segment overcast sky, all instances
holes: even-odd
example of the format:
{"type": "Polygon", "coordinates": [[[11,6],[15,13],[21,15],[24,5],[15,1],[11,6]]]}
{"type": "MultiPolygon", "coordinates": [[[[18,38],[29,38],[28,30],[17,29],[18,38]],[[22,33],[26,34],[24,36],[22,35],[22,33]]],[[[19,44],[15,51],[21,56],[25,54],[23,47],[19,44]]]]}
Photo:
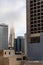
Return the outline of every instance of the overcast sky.
{"type": "Polygon", "coordinates": [[[19,36],[23,36],[26,31],[26,0],[0,0],[0,23],[3,23],[8,24],[8,25],[10,29],[11,24],[14,28],[15,30],[15,37],[19,36]]]}

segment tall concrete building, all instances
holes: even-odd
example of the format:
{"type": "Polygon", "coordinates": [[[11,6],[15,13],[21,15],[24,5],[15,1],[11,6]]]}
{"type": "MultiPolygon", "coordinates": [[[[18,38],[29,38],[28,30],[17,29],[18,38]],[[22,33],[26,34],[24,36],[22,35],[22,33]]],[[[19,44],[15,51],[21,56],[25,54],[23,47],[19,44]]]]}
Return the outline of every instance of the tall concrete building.
{"type": "Polygon", "coordinates": [[[27,6],[26,4],[27,9],[26,7],[27,15],[27,42],[29,43],[30,42],[34,43],[38,42],[39,44],[40,40],[40,33],[43,32],[43,0],[26,0],[26,2],[27,6]]]}
{"type": "Polygon", "coordinates": [[[27,20],[27,53],[29,58],[33,60],[43,60],[43,0],[26,0],[26,6],[27,20]]]}
{"type": "Polygon", "coordinates": [[[0,50],[4,49],[2,50],[7,49],[8,49],[8,25],[2,24],[0,24],[0,50]]]}

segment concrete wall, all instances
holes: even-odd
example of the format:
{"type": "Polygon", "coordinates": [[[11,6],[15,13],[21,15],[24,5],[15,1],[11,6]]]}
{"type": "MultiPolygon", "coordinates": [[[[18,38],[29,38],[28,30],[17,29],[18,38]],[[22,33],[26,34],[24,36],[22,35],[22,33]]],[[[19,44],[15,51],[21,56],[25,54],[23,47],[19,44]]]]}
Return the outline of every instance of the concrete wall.
{"type": "Polygon", "coordinates": [[[27,53],[29,58],[33,60],[39,60],[39,61],[43,60],[43,33],[41,33],[40,36],[40,43],[33,43],[29,44],[28,42],[27,47],[27,53]]]}

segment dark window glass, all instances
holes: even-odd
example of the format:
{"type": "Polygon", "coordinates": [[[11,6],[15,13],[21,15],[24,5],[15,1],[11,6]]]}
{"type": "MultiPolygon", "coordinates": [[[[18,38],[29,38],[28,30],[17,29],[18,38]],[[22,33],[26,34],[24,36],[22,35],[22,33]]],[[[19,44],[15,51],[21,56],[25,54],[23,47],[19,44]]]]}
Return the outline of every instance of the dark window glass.
{"type": "Polygon", "coordinates": [[[43,22],[43,20],[40,21],[43,22]]]}
{"type": "Polygon", "coordinates": [[[33,10],[33,8],[30,8],[30,10],[33,10]]]}
{"type": "Polygon", "coordinates": [[[37,32],[40,33],[40,31],[37,32]]]}
{"type": "Polygon", "coordinates": [[[43,18],[43,16],[40,17],[43,18]]]}
{"type": "Polygon", "coordinates": [[[17,58],[18,59],[15,59],[19,61],[23,59],[21,58],[17,58]]]}
{"type": "Polygon", "coordinates": [[[39,12],[40,12],[40,8],[39,10],[36,11],[39,12]]]}
{"type": "Polygon", "coordinates": [[[36,23],[36,21],[33,22],[36,23]]]}
{"type": "Polygon", "coordinates": [[[30,3],[33,3],[33,1],[30,1],[30,3]]]}
{"type": "Polygon", "coordinates": [[[33,20],[33,18],[30,19],[33,20]]]}
{"type": "Polygon", "coordinates": [[[36,9],[36,7],[33,8],[36,9]]]}
{"type": "Polygon", "coordinates": [[[40,6],[37,6],[37,8],[40,8],[40,6]]]}
{"type": "Polygon", "coordinates": [[[33,15],[29,15],[32,17],[33,17],[33,15]]]}
{"type": "Polygon", "coordinates": [[[38,20],[38,23],[40,23],[40,20],[38,20]]]}
{"type": "Polygon", "coordinates": [[[40,24],[37,25],[40,26],[40,24]]]}
{"type": "Polygon", "coordinates": [[[33,1],[36,2],[36,0],[33,1]]]}
{"type": "Polygon", "coordinates": [[[40,5],[40,2],[38,2],[37,5],[40,5]]]}
{"type": "Polygon", "coordinates": [[[41,25],[43,26],[43,22],[41,25]]]}
{"type": "Polygon", "coordinates": [[[33,12],[34,11],[30,11],[31,15],[33,12]]]}
{"type": "Polygon", "coordinates": [[[6,56],[6,51],[5,54],[6,56]]]}
{"type": "Polygon", "coordinates": [[[43,12],[41,12],[41,15],[43,15],[43,12]]]}
{"type": "Polygon", "coordinates": [[[33,25],[30,26],[33,27],[33,25]]]}
{"type": "Polygon", "coordinates": [[[30,30],[33,31],[33,29],[30,30]]]}
{"type": "Polygon", "coordinates": [[[34,10],[34,13],[36,13],[36,10],[34,10]]]}
{"type": "Polygon", "coordinates": [[[10,56],[10,51],[9,54],[10,56]]]}
{"type": "Polygon", "coordinates": [[[31,4],[30,7],[33,7],[33,4],[31,4]]]}
{"type": "Polygon", "coordinates": [[[33,34],[33,32],[30,33],[33,34]]]}
{"type": "Polygon", "coordinates": [[[34,3],[34,6],[36,6],[36,3],[34,3]]]}
{"type": "Polygon", "coordinates": [[[40,6],[43,8],[43,5],[40,6]]]}
{"type": "Polygon", "coordinates": [[[36,20],[36,17],[34,17],[34,20],[36,20]]]}
{"type": "Polygon", "coordinates": [[[30,23],[33,24],[33,22],[30,23]]]}
{"type": "Polygon", "coordinates": [[[43,1],[40,3],[43,4],[43,1]]]}
{"type": "Polygon", "coordinates": [[[40,28],[37,29],[40,30],[40,28]]]}
{"type": "Polygon", "coordinates": [[[40,19],[40,17],[37,18],[40,19]]]}
{"type": "Polygon", "coordinates": [[[40,13],[37,14],[40,15],[40,13]]]}
{"type": "Polygon", "coordinates": [[[36,14],[33,15],[36,16],[36,14]]]}
{"type": "Polygon", "coordinates": [[[43,27],[42,28],[43,30],[43,27]]]}
{"type": "Polygon", "coordinates": [[[38,30],[36,29],[38,28],[34,28],[34,31],[38,30]]]}
{"type": "Polygon", "coordinates": [[[34,27],[37,27],[37,25],[34,25],[34,27]]]}
{"type": "Polygon", "coordinates": [[[43,11],[43,9],[40,10],[43,11]]]}

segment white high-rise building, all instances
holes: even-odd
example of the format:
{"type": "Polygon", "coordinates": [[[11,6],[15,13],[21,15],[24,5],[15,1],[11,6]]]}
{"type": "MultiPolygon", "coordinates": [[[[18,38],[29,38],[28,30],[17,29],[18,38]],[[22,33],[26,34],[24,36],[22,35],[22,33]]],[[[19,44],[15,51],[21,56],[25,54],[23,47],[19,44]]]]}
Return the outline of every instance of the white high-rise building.
{"type": "Polygon", "coordinates": [[[14,29],[13,26],[10,30],[10,35],[9,42],[9,46],[10,48],[14,48],[14,40],[15,36],[14,33],[14,29]]]}

